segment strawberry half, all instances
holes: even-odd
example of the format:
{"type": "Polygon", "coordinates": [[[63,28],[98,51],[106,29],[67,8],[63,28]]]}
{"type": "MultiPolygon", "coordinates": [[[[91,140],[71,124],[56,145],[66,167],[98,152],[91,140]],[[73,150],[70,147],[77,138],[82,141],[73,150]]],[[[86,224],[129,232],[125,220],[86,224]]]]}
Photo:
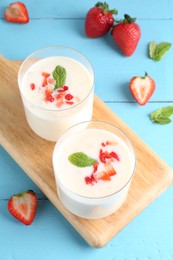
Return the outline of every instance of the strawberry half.
{"type": "Polygon", "coordinates": [[[109,10],[109,7],[107,3],[105,1],[104,3],[98,2],[95,6],[89,10],[86,16],[85,23],[85,32],[88,37],[96,38],[102,36],[108,32],[111,28],[113,25],[114,21],[113,14],[117,14],[118,13],[117,10],[113,9],[114,10],[109,10]]]}
{"type": "Polygon", "coordinates": [[[115,42],[123,53],[123,54],[127,56],[131,56],[134,52],[140,39],[141,35],[141,33],[139,25],[136,23],[135,22],[136,19],[135,18],[131,18],[129,15],[125,14],[124,17],[125,19],[121,21],[113,27],[113,29],[111,33],[115,42]]]}
{"type": "Polygon", "coordinates": [[[24,3],[20,2],[14,2],[12,3],[6,8],[4,13],[4,17],[8,22],[19,23],[28,23],[29,21],[29,17],[27,9],[24,3]]]}
{"type": "Polygon", "coordinates": [[[9,211],[13,216],[14,217],[21,222],[26,225],[30,225],[33,221],[36,213],[37,205],[38,203],[37,198],[34,192],[30,190],[28,190],[28,191],[14,195],[9,199],[8,204],[8,209],[9,211]]]}
{"type": "Polygon", "coordinates": [[[141,77],[137,76],[132,78],[129,85],[130,89],[131,92],[136,101],[141,105],[145,105],[148,101],[152,95],[156,87],[155,81],[154,81],[146,72],[144,77],[141,77]]]}

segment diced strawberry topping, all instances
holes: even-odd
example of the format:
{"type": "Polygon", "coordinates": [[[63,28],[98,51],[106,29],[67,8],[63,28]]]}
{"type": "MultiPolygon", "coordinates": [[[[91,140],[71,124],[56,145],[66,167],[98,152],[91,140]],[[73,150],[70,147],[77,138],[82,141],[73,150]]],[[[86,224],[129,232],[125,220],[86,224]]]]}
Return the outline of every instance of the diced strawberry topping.
{"type": "Polygon", "coordinates": [[[74,99],[72,98],[74,97],[70,94],[66,94],[68,95],[65,95],[65,99],[68,100],[74,99]]]}
{"type": "Polygon", "coordinates": [[[112,176],[116,174],[116,172],[111,162],[107,162],[104,166],[105,166],[106,171],[109,176],[112,176]]]}
{"type": "Polygon", "coordinates": [[[90,176],[85,177],[85,180],[86,184],[90,184],[92,185],[95,184],[93,183],[97,181],[95,179],[93,175],[93,174],[90,176]]]}
{"type": "Polygon", "coordinates": [[[95,173],[97,171],[99,164],[100,163],[96,162],[93,164],[93,173],[95,173]]]}
{"type": "Polygon", "coordinates": [[[64,89],[59,89],[58,92],[60,93],[64,93],[64,89]]]}
{"type": "Polygon", "coordinates": [[[105,154],[102,149],[100,149],[99,158],[102,163],[106,163],[106,159],[105,154]]]}
{"type": "Polygon", "coordinates": [[[120,161],[119,156],[117,154],[117,152],[116,154],[113,150],[110,154],[112,157],[119,161],[120,161]]]}
{"type": "Polygon", "coordinates": [[[30,84],[31,90],[34,90],[35,88],[35,84],[33,83],[30,84]]]}
{"type": "Polygon", "coordinates": [[[112,158],[111,154],[107,151],[105,151],[104,154],[105,154],[105,158],[109,159],[112,158]]]}
{"type": "Polygon", "coordinates": [[[69,105],[73,105],[74,103],[75,102],[68,101],[64,102],[69,105]]]}
{"type": "Polygon", "coordinates": [[[110,181],[111,179],[109,175],[108,175],[106,171],[101,171],[93,174],[96,181],[97,180],[110,181]]]}
{"type": "Polygon", "coordinates": [[[69,89],[68,86],[63,86],[63,90],[66,91],[69,89]]]}
{"type": "Polygon", "coordinates": [[[47,78],[48,77],[50,76],[50,73],[44,72],[42,72],[41,76],[42,74],[42,76],[47,78]]]}
{"type": "Polygon", "coordinates": [[[47,82],[50,84],[54,84],[55,82],[55,80],[53,78],[49,77],[48,76],[47,82]]]}
{"type": "Polygon", "coordinates": [[[42,87],[44,87],[48,84],[47,79],[47,77],[45,77],[43,78],[42,87]]]}
{"type": "Polygon", "coordinates": [[[57,107],[60,108],[61,108],[64,103],[62,99],[59,99],[56,104],[57,107]]]}
{"type": "Polygon", "coordinates": [[[54,97],[50,94],[48,94],[45,99],[47,100],[45,101],[53,102],[54,101],[54,97]]]}
{"type": "Polygon", "coordinates": [[[45,94],[46,96],[52,94],[53,93],[53,89],[51,87],[47,87],[45,91],[45,94]]]}
{"type": "Polygon", "coordinates": [[[62,99],[64,95],[63,93],[58,93],[56,96],[57,99],[62,99]]]}

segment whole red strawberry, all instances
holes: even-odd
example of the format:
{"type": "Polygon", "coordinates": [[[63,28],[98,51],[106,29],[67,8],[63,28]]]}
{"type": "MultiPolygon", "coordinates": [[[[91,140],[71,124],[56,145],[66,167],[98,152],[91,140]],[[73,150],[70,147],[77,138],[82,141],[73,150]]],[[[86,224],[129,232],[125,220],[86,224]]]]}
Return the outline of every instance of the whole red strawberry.
{"type": "Polygon", "coordinates": [[[121,21],[113,27],[112,34],[114,40],[122,52],[127,56],[131,56],[134,52],[140,39],[141,35],[141,31],[139,26],[136,22],[135,24],[135,18],[131,18],[129,15],[125,14],[124,17],[125,19],[121,21]]]}
{"type": "Polygon", "coordinates": [[[85,25],[85,32],[88,37],[96,38],[102,36],[108,32],[111,28],[113,25],[114,21],[113,14],[117,14],[118,13],[117,10],[113,9],[114,10],[109,10],[109,7],[107,3],[105,1],[104,3],[98,2],[95,6],[89,10],[86,16],[85,25]]]}

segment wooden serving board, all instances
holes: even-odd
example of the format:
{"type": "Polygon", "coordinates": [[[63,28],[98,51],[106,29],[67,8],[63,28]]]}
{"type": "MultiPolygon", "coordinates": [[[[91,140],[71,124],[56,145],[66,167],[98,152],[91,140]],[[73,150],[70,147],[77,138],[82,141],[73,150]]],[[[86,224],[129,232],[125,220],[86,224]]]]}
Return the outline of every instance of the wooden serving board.
{"type": "Polygon", "coordinates": [[[102,247],[110,240],[147,206],[167,188],[173,183],[173,170],[167,165],[118,117],[97,97],[94,98],[94,110],[93,119],[109,122],[121,128],[131,139],[135,147],[137,159],[136,169],[134,177],[127,200],[121,208],[113,214],[108,217],[98,220],[89,220],[80,218],[72,214],[65,209],[59,199],[56,190],[55,182],[52,165],[52,155],[54,143],[46,141],[38,137],[29,127],[26,121],[17,83],[17,74],[21,61],[11,61],[0,56],[0,141],[2,145],[6,150],[22,168],[27,174],[44,193],[47,197],[89,244],[94,247],[102,247]]]}

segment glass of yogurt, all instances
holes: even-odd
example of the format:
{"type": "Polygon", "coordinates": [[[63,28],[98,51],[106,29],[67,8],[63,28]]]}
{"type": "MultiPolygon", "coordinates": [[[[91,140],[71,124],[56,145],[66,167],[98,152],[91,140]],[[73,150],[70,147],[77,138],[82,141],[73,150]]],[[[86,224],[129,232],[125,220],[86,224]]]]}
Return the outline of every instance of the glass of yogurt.
{"type": "Polygon", "coordinates": [[[61,137],[56,144],[53,153],[53,165],[57,189],[59,197],[63,205],[72,213],[80,217],[90,219],[96,219],[105,217],[113,213],[120,208],[126,199],[135,169],[135,154],[133,146],[127,135],[118,128],[108,123],[97,121],[90,121],[77,124],[66,131],[61,137]]]}
{"type": "Polygon", "coordinates": [[[61,134],[67,129],[73,125],[86,120],[91,120],[93,111],[94,78],[94,73],[91,65],[84,55],[72,48],[61,46],[54,46],[40,49],[36,51],[27,57],[22,64],[19,70],[18,77],[18,83],[28,123],[31,128],[36,134],[45,139],[51,141],[57,141],[61,134]]]}

